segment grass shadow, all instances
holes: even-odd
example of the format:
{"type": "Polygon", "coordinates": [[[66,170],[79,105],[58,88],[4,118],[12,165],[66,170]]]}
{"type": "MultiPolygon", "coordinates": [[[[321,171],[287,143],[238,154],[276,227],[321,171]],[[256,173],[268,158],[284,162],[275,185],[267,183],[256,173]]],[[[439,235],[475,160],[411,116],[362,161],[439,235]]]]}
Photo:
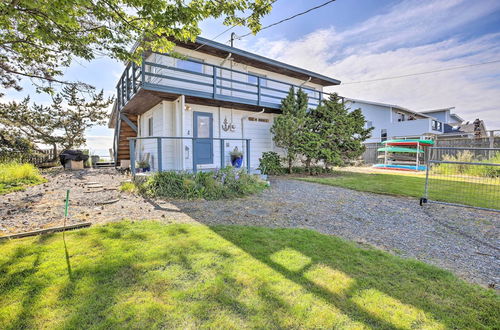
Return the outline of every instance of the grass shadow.
{"type": "MultiPolygon", "coordinates": [[[[491,325],[496,322],[491,313],[493,306],[489,306],[483,309],[478,309],[474,297],[483,289],[477,286],[468,284],[454,277],[450,272],[413,260],[405,260],[374,249],[363,249],[337,238],[326,236],[312,231],[299,229],[271,229],[255,227],[225,226],[213,226],[209,227],[220,236],[236,245],[252,256],[325,301],[334,305],[352,319],[379,328],[395,328],[396,326],[375,313],[364,310],[352,298],[367,290],[375,290],[385,296],[393,298],[405,305],[415,307],[429,316],[451,328],[456,327],[464,313],[481,314],[480,318],[491,325]],[[355,281],[345,292],[335,293],[305,276],[314,265],[325,265],[331,269],[340,271],[355,281]],[[286,249],[292,249],[311,260],[311,264],[302,268],[298,271],[292,271],[272,259],[274,255],[286,249]],[[331,247],[328,251],[327,246],[331,247]]],[[[495,296],[494,292],[490,291],[491,296],[495,296]]]]}

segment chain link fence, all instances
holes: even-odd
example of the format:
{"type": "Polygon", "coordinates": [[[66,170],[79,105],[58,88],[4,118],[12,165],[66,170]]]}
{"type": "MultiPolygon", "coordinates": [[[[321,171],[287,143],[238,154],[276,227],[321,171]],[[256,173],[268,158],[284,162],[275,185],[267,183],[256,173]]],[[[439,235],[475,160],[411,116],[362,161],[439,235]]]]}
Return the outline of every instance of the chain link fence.
{"type": "Polygon", "coordinates": [[[450,147],[431,147],[428,155],[424,196],[421,199],[421,205],[425,203],[436,203],[477,208],[492,211],[500,212],[500,148],[472,148],[450,147]]]}

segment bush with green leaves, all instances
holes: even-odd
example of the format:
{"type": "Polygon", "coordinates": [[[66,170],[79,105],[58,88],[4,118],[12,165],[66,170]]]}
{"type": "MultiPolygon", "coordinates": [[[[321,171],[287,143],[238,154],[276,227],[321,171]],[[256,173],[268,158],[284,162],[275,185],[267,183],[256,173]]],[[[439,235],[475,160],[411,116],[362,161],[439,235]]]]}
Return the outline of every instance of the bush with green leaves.
{"type": "Polygon", "coordinates": [[[335,170],[331,168],[326,168],[322,166],[310,166],[309,168],[305,166],[295,166],[297,167],[292,167],[292,174],[305,174],[314,175],[327,174],[331,174],[336,173],[336,170],[335,170]]]}
{"type": "Polygon", "coordinates": [[[232,167],[226,167],[226,168],[214,171],[193,173],[169,171],[155,173],[144,182],[138,184],[139,191],[147,196],[180,199],[202,199],[212,200],[233,198],[245,196],[260,192],[265,189],[267,183],[263,181],[257,176],[248,174],[243,170],[238,170],[232,167]]]}
{"type": "Polygon", "coordinates": [[[266,152],[262,153],[262,157],[259,160],[259,165],[258,169],[264,174],[269,175],[279,175],[284,173],[285,171],[281,163],[281,159],[278,153],[270,151],[272,152],[266,152]]]}

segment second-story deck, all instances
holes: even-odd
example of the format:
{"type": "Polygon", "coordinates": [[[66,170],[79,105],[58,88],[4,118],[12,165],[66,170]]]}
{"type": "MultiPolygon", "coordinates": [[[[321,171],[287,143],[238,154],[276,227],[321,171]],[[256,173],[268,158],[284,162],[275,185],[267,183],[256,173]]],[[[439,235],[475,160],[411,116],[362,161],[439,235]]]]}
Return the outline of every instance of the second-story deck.
{"type": "Polygon", "coordinates": [[[154,53],[144,59],[140,66],[133,63],[128,64],[117,85],[117,109],[132,113],[140,113],[146,110],[163,99],[173,100],[181,95],[185,95],[186,102],[235,108],[246,110],[260,110],[264,108],[270,111],[279,112],[281,100],[286,97],[290,87],[300,88],[308,94],[310,107],[316,107],[328,94],[318,90],[250,73],[191,59],[179,59],[166,54],[154,53]]]}

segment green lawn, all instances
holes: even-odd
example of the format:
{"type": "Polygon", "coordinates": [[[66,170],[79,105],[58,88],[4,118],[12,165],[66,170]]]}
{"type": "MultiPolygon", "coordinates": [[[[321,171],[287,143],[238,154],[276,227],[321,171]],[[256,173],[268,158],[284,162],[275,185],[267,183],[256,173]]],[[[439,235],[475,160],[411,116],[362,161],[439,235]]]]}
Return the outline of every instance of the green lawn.
{"type": "Polygon", "coordinates": [[[46,181],[41,175],[38,169],[34,165],[25,163],[25,164],[16,163],[15,161],[10,163],[0,163],[0,195],[5,194],[16,191],[23,190],[28,186],[34,185],[42,183],[46,181]]]}
{"type": "MultiPolygon", "coordinates": [[[[330,176],[296,178],[299,180],[349,188],[354,190],[393,195],[414,197],[418,198],[423,197],[425,184],[425,175],[421,175],[382,173],[365,173],[344,171],[340,171],[330,176]]],[[[455,177],[455,178],[431,178],[429,181],[429,199],[453,203],[490,208],[500,208],[500,203],[498,196],[500,189],[500,183],[498,180],[490,179],[455,177]]]]}
{"type": "Polygon", "coordinates": [[[293,229],[272,229],[236,226],[166,225],[156,222],[122,222],[104,226],[68,232],[64,243],[61,233],[0,243],[0,323],[3,329],[38,328],[240,328],[382,328],[390,329],[500,328],[500,299],[495,291],[468,284],[446,271],[416,261],[402,259],[377,250],[361,248],[346,241],[307,230],[293,229]]]}

